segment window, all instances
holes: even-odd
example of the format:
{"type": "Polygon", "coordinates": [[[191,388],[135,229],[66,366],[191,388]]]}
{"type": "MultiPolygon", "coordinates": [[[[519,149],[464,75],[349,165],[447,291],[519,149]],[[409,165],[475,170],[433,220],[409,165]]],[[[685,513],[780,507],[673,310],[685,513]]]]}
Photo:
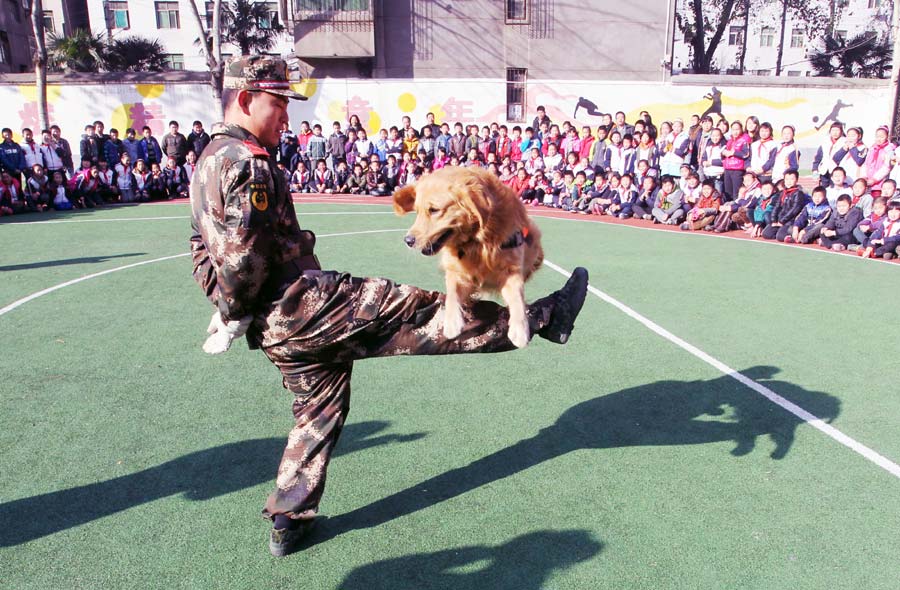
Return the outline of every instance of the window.
{"type": "Polygon", "coordinates": [[[525,85],[527,74],[527,69],[521,68],[507,68],[507,120],[513,122],[523,122],[525,119],[525,99],[526,93],[525,85]]]}
{"type": "Polygon", "coordinates": [[[775,32],[773,27],[764,27],[761,29],[760,46],[763,47],[772,47],[774,43],[774,38],[775,32]]]}
{"type": "Polygon", "coordinates": [[[350,11],[369,11],[369,0],[294,0],[295,6],[295,10],[299,12],[305,11],[310,12],[327,12],[350,11]]]}
{"type": "Polygon", "coordinates": [[[46,33],[55,33],[55,28],[52,10],[43,10],[43,26],[46,33]]]}
{"type": "Polygon", "coordinates": [[[728,43],[729,46],[738,46],[743,45],[743,26],[731,26],[729,30],[728,43]]]}
{"type": "Polygon", "coordinates": [[[279,13],[277,3],[265,3],[269,15],[265,18],[260,19],[259,28],[264,29],[270,29],[279,25],[279,13]]]}
{"type": "Polygon", "coordinates": [[[847,30],[836,30],[834,36],[836,40],[841,41],[846,41],[847,37],[847,30]]]}
{"type": "Polygon", "coordinates": [[[178,2],[155,2],[156,18],[157,29],[180,29],[179,7],[178,2]]]}
{"type": "Polygon", "coordinates": [[[166,64],[166,68],[170,70],[184,70],[184,54],[165,54],[166,64]]]}
{"type": "Polygon", "coordinates": [[[206,26],[207,30],[212,30],[212,25],[214,13],[214,2],[209,1],[205,3],[206,11],[206,26]]]}
{"type": "Polygon", "coordinates": [[[881,0],[868,0],[868,8],[870,9],[874,9],[879,8],[881,4],[881,0]]]}
{"type": "Polygon", "coordinates": [[[119,0],[111,1],[106,4],[107,29],[128,29],[130,25],[128,7],[127,1],[119,0]]]}
{"type": "Polygon", "coordinates": [[[804,30],[799,28],[792,28],[790,47],[793,48],[802,48],[804,45],[805,37],[804,30]]]}
{"type": "Polygon", "coordinates": [[[11,64],[11,49],[9,41],[7,32],[3,31],[0,31],[0,64],[11,64]]]}
{"type": "Polygon", "coordinates": [[[761,76],[768,76],[772,73],[770,69],[759,69],[757,70],[753,70],[754,75],[761,76]]]}
{"type": "Polygon", "coordinates": [[[787,76],[790,77],[799,77],[801,76],[801,72],[799,71],[794,71],[790,70],[787,72],[787,76]]]}
{"type": "Polygon", "coordinates": [[[507,23],[527,23],[528,19],[527,0],[505,0],[506,6],[506,14],[505,18],[507,23]]]}

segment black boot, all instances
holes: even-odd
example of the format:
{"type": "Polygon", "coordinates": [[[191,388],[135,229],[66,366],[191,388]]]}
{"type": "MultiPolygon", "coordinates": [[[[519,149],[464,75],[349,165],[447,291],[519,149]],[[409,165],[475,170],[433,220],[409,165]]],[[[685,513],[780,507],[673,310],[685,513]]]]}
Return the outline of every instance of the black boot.
{"type": "Polygon", "coordinates": [[[548,313],[549,317],[543,327],[534,332],[543,338],[559,344],[565,344],[568,340],[574,327],[574,323],[583,305],[586,296],[588,283],[588,271],[582,267],[576,267],[563,288],[544,298],[535,302],[530,308],[539,313],[548,313]]]}

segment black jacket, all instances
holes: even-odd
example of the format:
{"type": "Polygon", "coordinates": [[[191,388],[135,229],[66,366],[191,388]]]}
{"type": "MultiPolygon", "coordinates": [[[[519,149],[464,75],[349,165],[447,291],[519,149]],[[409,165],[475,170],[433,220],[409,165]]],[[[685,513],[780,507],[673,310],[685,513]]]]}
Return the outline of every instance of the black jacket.
{"type": "Polygon", "coordinates": [[[802,211],[808,201],[808,197],[798,185],[792,188],[783,190],[776,198],[772,216],[772,219],[784,225],[791,223],[802,211]]]}
{"type": "Polygon", "coordinates": [[[198,134],[193,131],[188,135],[187,140],[189,146],[195,153],[199,157],[202,152],[212,139],[205,130],[198,134]]]}
{"type": "Polygon", "coordinates": [[[853,230],[858,226],[863,217],[863,213],[861,209],[857,207],[851,207],[846,214],[842,215],[835,209],[825,225],[825,229],[834,230],[839,237],[852,234],[853,230]]]}

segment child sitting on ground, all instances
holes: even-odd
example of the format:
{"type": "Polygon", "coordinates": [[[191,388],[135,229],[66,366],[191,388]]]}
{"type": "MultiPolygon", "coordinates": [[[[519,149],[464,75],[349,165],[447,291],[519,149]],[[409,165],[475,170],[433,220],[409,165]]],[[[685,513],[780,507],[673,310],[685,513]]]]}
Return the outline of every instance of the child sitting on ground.
{"type": "Polygon", "coordinates": [[[836,204],[836,209],[826,223],[821,232],[819,243],[825,248],[837,251],[843,251],[856,241],[852,232],[858,225],[862,218],[862,210],[851,205],[851,196],[845,194],[838,197],[836,204]]]}
{"type": "Polygon", "coordinates": [[[752,221],[753,225],[750,232],[750,236],[754,238],[761,237],[763,229],[771,223],[774,206],[775,185],[770,181],[766,181],[760,187],[760,194],[757,200],[756,206],[752,209],[752,221]]]}
{"type": "Polygon", "coordinates": [[[52,179],[48,186],[49,191],[52,199],[52,205],[55,210],[60,211],[71,210],[73,207],[70,197],[70,193],[63,174],[61,171],[54,171],[52,179]]]}
{"type": "Polygon", "coordinates": [[[875,231],[881,227],[886,217],[888,199],[883,196],[881,196],[874,200],[872,213],[868,216],[864,217],[857,227],[853,232],[854,237],[860,244],[864,244],[871,235],[875,231]]]}
{"type": "Polygon", "coordinates": [[[638,197],[638,190],[632,185],[633,179],[630,174],[625,174],[620,177],[619,184],[614,201],[607,210],[611,214],[616,216],[620,219],[627,219],[633,216],[633,206],[638,197]]]}
{"type": "Polygon", "coordinates": [[[543,202],[545,195],[551,192],[550,184],[546,179],[542,170],[538,169],[531,177],[529,181],[529,188],[523,192],[522,199],[524,203],[536,206],[543,202]]]}
{"type": "Polygon", "coordinates": [[[46,175],[43,166],[36,162],[32,167],[32,173],[26,183],[27,189],[36,210],[42,212],[49,209],[51,202],[51,197],[48,185],[50,181],[46,175]]]}
{"type": "Polygon", "coordinates": [[[518,198],[524,202],[524,193],[530,188],[529,185],[530,178],[524,168],[519,168],[514,175],[507,183],[507,184],[515,193],[518,198]]]}
{"type": "Polygon", "coordinates": [[[679,189],[675,188],[675,181],[673,177],[669,176],[664,176],[661,182],[661,186],[655,197],[654,206],[651,213],[654,219],[654,223],[659,223],[669,225],[677,225],[685,214],[682,208],[683,200],[683,192],[679,189]]]}
{"type": "Polygon", "coordinates": [[[887,260],[893,259],[900,244],[900,200],[892,200],[888,204],[886,217],[881,227],[875,230],[858,253],[860,256],[869,258],[882,257],[887,260]]]}
{"type": "Polygon", "coordinates": [[[366,188],[366,181],[362,166],[361,164],[357,163],[353,165],[353,172],[349,177],[347,183],[348,192],[351,194],[361,194],[365,192],[366,188]]]}
{"type": "Polygon", "coordinates": [[[633,205],[633,216],[637,219],[652,220],[652,211],[655,205],[656,196],[657,190],[655,177],[649,176],[644,176],[641,185],[640,192],[637,199],[633,205]]]}
{"type": "Polygon", "coordinates": [[[597,215],[604,215],[609,207],[613,202],[616,195],[616,191],[618,187],[619,179],[618,175],[612,175],[608,181],[605,174],[601,172],[596,174],[593,188],[590,193],[590,199],[588,207],[589,213],[597,215]]]}
{"type": "Polygon", "coordinates": [[[715,219],[721,205],[721,196],[715,188],[716,184],[714,179],[705,179],[701,186],[701,195],[699,200],[687,214],[687,220],[680,226],[682,230],[689,231],[694,231],[702,229],[712,231],[712,224],[715,219]]]}
{"type": "Polygon", "coordinates": [[[786,243],[794,242],[804,244],[808,244],[818,240],[820,234],[832,211],[826,197],[826,189],[822,186],[817,186],[812,193],[811,201],[807,203],[803,210],[794,222],[793,226],[792,235],[785,238],[786,243]]]}
{"type": "Polygon", "coordinates": [[[302,160],[296,163],[297,167],[291,177],[290,188],[291,192],[307,193],[311,192],[310,182],[311,176],[305,164],[302,160]]]}
{"type": "Polygon", "coordinates": [[[313,175],[311,182],[314,192],[326,194],[334,194],[334,182],[333,173],[327,169],[327,164],[324,158],[320,158],[316,163],[316,169],[313,175]]]}

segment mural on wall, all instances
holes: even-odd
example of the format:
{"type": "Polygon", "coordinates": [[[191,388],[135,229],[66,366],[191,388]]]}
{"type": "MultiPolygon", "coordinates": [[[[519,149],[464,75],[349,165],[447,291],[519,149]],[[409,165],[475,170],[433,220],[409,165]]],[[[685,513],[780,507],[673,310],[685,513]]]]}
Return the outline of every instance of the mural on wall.
{"type": "MultiPolygon", "coordinates": [[[[836,123],[844,125],[844,123],[838,118],[841,110],[848,107],[852,107],[854,105],[843,103],[842,99],[838,99],[829,114],[824,119],[821,124],[816,126],[816,130],[820,130],[827,124],[830,122],[836,123]]],[[[812,121],[814,124],[819,122],[819,116],[813,116],[812,121]]]]}
{"type": "MultiPolygon", "coordinates": [[[[531,82],[527,88],[525,126],[530,123],[537,105],[544,105],[553,121],[595,126],[599,115],[623,110],[630,122],[646,109],[657,123],[679,117],[686,120],[693,114],[714,113],[740,122],[753,114],[779,128],[787,123],[795,125],[800,146],[816,146],[833,120],[873,130],[884,123],[890,92],[888,86],[857,88],[717,87],[684,84],[581,82],[531,82]],[[884,110],[871,107],[884,104],[884,110]]],[[[424,124],[427,112],[433,112],[437,122],[487,124],[493,121],[506,122],[506,83],[500,80],[362,80],[310,79],[291,86],[310,98],[304,102],[292,102],[288,110],[295,128],[303,120],[321,124],[328,135],[333,120],[344,122],[355,113],[370,133],[399,124],[406,114],[417,128],[424,124]]],[[[178,120],[184,128],[197,118],[211,128],[213,107],[211,94],[204,84],[158,84],[52,85],[48,87],[51,120],[61,126],[68,139],[77,139],[85,123],[99,119],[120,130],[149,126],[157,136],[166,132],[169,119],[178,120]]],[[[34,86],[0,84],[0,101],[5,107],[0,123],[19,131],[23,126],[38,127],[34,86]]]]}

